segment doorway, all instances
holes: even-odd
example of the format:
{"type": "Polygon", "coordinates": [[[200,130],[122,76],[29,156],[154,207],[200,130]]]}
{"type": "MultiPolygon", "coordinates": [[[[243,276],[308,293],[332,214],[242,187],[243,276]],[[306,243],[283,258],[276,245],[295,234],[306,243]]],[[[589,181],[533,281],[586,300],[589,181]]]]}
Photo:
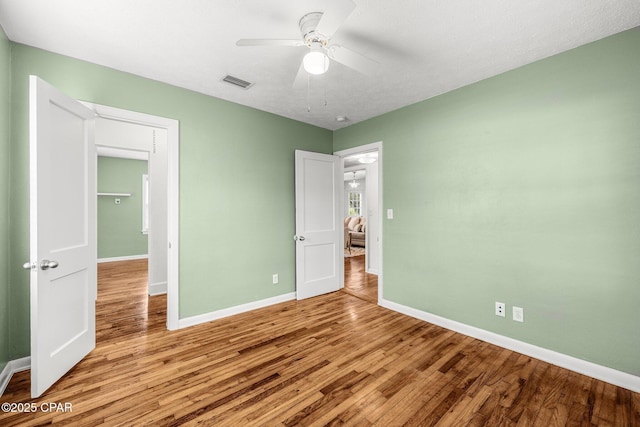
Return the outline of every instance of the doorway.
{"type": "Polygon", "coordinates": [[[148,221],[144,221],[148,218],[148,183],[148,152],[119,149],[109,147],[97,146],[97,186],[98,190],[97,211],[98,222],[97,243],[97,255],[98,263],[121,261],[148,258],[148,221]]]}
{"type": "Polygon", "coordinates": [[[148,250],[149,257],[148,274],[148,293],[156,295],[166,293],[166,328],[172,331],[179,328],[178,306],[179,233],[178,218],[179,124],[176,120],[89,103],[83,103],[96,113],[95,138],[96,146],[117,149],[148,153],[149,199],[149,211],[154,213],[149,219],[148,250]]]}
{"type": "Polygon", "coordinates": [[[362,299],[375,303],[382,299],[382,162],[382,142],[378,142],[334,153],[342,158],[344,175],[344,181],[342,203],[344,223],[344,266],[343,289],[347,292],[362,299]]]}

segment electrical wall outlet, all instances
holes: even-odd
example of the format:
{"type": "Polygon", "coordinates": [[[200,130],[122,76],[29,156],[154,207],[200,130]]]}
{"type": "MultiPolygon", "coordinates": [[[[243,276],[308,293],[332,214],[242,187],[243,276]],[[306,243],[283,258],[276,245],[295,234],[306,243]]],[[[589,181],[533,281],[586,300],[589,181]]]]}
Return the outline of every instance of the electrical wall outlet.
{"type": "Polygon", "coordinates": [[[524,317],[523,308],[521,307],[514,307],[516,306],[512,307],[513,319],[514,321],[523,322],[524,322],[524,317]]]}
{"type": "Polygon", "coordinates": [[[503,317],[507,316],[506,315],[506,307],[505,303],[497,302],[495,302],[495,315],[503,317]]]}
{"type": "Polygon", "coordinates": [[[272,277],[272,283],[274,284],[278,284],[279,282],[279,278],[278,274],[273,274],[272,277]]]}

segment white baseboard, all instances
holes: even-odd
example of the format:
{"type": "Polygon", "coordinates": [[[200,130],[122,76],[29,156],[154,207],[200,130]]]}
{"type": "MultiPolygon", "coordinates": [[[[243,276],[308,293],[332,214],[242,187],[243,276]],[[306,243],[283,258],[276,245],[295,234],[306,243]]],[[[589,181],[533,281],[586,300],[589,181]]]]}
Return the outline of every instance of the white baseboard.
{"type": "Polygon", "coordinates": [[[167,281],[163,281],[165,282],[161,282],[150,284],[148,286],[148,294],[151,296],[159,295],[168,293],[167,292],[167,281]]]}
{"type": "Polygon", "coordinates": [[[520,341],[436,315],[386,300],[382,298],[378,303],[386,308],[445,328],[523,354],[578,373],[592,377],[635,392],[640,392],[640,377],[590,362],[520,341]]]}
{"type": "Polygon", "coordinates": [[[179,320],[178,327],[179,329],[223,318],[261,308],[295,299],[296,295],[295,292],[277,296],[262,300],[244,304],[216,311],[190,317],[179,320]]]}
{"type": "Polygon", "coordinates": [[[96,261],[99,263],[113,262],[122,261],[133,260],[144,259],[148,259],[148,254],[143,254],[139,255],[123,256],[119,257],[101,258],[96,261]]]}
{"type": "Polygon", "coordinates": [[[4,368],[0,374],[0,397],[3,394],[11,378],[15,373],[29,369],[30,369],[30,357],[25,357],[23,358],[9,361],[4,368]]]}

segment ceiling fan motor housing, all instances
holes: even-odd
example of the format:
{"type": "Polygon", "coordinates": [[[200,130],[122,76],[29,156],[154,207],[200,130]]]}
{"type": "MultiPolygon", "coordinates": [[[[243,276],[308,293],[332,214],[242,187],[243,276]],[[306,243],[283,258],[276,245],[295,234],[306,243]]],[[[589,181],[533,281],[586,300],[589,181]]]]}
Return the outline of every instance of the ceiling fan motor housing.
{"type": "Polygon", "coordinates": [[[311,46],[315,42],[320,42],[323,46],[327,46],[328,38],[316,32],[316,29],[323,15],[323,12],[312,12],[305,15],[300,19],[299,24],[300,30],[304,41],[307,46],[311,46]]]}

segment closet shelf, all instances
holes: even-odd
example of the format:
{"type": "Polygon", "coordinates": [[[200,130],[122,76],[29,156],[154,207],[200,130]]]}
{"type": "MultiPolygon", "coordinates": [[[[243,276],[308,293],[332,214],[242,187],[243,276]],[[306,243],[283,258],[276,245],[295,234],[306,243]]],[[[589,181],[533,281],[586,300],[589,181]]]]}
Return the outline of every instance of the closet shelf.
{"type": "Polygon", "coordinates": [[[98,192],[97,195],[100,196],[108,196],[125,197],[129,197],[133,194],[129,193],[104,193],[98,192]]]}

